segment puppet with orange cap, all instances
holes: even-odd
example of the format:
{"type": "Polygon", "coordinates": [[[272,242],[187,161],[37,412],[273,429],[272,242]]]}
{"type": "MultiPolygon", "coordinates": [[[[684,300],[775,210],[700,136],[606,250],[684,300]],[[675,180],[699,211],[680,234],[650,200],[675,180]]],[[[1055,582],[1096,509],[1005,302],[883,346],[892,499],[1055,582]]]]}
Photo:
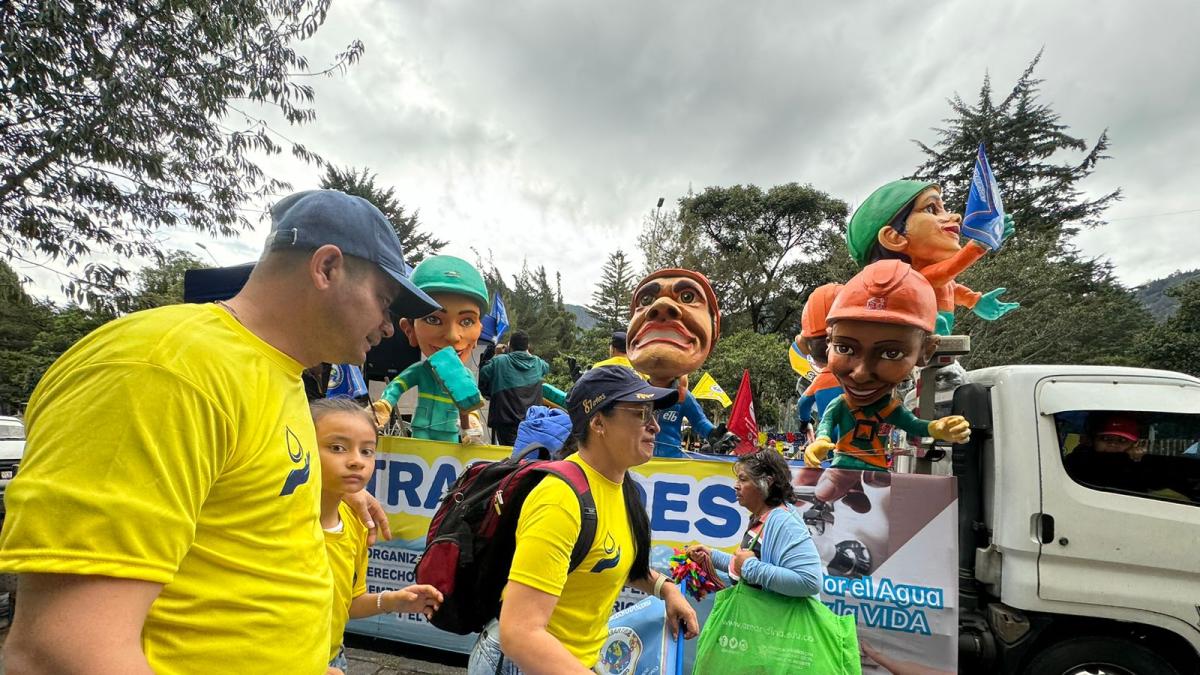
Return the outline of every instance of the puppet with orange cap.
{"type": "Polygon", "coordinates": [[[842,284],[830,283],[819,287],[811,293],[803,308],[801,320],[801,333],[794,338],[799,351],[812,360],[819,370],[814,380],[804,391],[797,404],[797,418],[804,429],[810,427],[814,409],[818,420],[822,418],[826,408],[842,391],[840,384],[828,368],[827,353],[828,340],[826,318],[833,302],[841,288],[842,284]]]}
{"type": "Polygon", "coordinates": [[[898,260],[883,260],[868,265],[838,292],[826,318],[829,327],[828,367],[844,391],[827,406],[817,430],[817,439],[808,445],[804,454],[806,465],[817,467],[831,450],[837,450],[831,467],[841,469],[888,471],[887,457],[879,434],[881,425],[890,424],[912,435],[959,443],[969,439],[970,427],[963,416],[950,416],[931,421],[919,419],[894,396],[893,388],[907,377],[915,367],[925,365],[934,352],[940,339],[936,336],[937,301],[931,284],[908,264],[898,260]]]}

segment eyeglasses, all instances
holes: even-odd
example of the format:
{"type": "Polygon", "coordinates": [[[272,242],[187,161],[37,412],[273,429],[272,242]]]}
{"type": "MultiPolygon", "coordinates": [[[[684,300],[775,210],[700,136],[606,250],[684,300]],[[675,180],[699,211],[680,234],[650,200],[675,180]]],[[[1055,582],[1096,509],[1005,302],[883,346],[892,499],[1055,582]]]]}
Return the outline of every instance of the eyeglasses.
{"type": "Polygon", "coordinates": [[[655,418],[653,406],[641,406],[635,407],[621,406],[614,406],[614,408],[636,413],[643,425],[649,425],[655,418]]]}

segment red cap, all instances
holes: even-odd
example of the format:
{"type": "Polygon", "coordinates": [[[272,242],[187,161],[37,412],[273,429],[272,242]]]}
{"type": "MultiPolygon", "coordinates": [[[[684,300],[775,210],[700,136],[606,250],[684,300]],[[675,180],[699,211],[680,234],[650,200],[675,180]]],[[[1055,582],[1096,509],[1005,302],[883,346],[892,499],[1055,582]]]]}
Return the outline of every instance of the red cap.
{"type": "Polygon", "coordinates": [[[838,293],[842,288],[841,284],[831,283],[820,286],[810,294],[803,308],[801,320],[801,337],[806,338],[825,337],[827,326],[826,318],[838,293]]]}
{"type": "Polygon", "coordinates": [[[1105,419],[1096,433],[1097,436],[1104,435],[1108,435],[1117,436],[1132,441],[1137,441],[1139,438],[1139,429],[1137,421],[1133,418],[1122,415],[1111,415],[1105,419]]]}
{"type": "Polygon", "coordinates": [[[835,299],[827,317],[829,323],[843,319],[913,326],[932,333],[936,327],[937,309],[935,293],[930,283],[907,263],[894,259],[878,261],[866,266],[844,286],[835,299]]]}

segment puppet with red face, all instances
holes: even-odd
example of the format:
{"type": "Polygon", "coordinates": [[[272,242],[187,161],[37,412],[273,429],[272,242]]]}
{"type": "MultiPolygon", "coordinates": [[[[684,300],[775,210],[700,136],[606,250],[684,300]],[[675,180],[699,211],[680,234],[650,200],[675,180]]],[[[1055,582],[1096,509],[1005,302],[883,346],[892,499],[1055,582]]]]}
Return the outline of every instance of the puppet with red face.
{"type": "Polygon", "coordinates": [[[724,429],[715,427],[707,418],[693,395],[686,390],[686,376],[703,365],[719,336],[720,312],[715,292],[705,276],[692,270],[662,269],[647,276],[636,286],[627,334],[628,357],[637,371],[644,374],[655,387],[681,387],[681,402],[656,412],[659,427],[654,454],[658,457],[683,457],[681,442],[681,424],[684,417],[688,419],[693,430],[709,440],[724,435],[724,429]]]}

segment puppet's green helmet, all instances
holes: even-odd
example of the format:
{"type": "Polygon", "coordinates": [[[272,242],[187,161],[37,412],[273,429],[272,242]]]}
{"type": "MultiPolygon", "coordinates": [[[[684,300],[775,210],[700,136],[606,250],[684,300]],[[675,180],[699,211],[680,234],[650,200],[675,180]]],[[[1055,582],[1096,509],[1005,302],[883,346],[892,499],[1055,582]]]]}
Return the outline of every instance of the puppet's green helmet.
{"type": "Polygon", "coordinates": [[[880,231],[894,219],[906,205],[918,196],[924,190],[938,183],[913,180],[897,180],[884,185],[873,192],[858,208],[852,216],[847,228],[847,244],[852,257],[861,268],[869,263],[868,257],[880,231]]]}
{"type": "Polygon", "coordinates": [[[463,295],[469,297],[478,303],[482,313],[487,313],[490,301],[489,294],[482,275],[475,267],[463,259],[447,255],[438,255],[424,260],[414,270],[410,278],[414,285],[428,294],[441,292],[463,295]]]}

